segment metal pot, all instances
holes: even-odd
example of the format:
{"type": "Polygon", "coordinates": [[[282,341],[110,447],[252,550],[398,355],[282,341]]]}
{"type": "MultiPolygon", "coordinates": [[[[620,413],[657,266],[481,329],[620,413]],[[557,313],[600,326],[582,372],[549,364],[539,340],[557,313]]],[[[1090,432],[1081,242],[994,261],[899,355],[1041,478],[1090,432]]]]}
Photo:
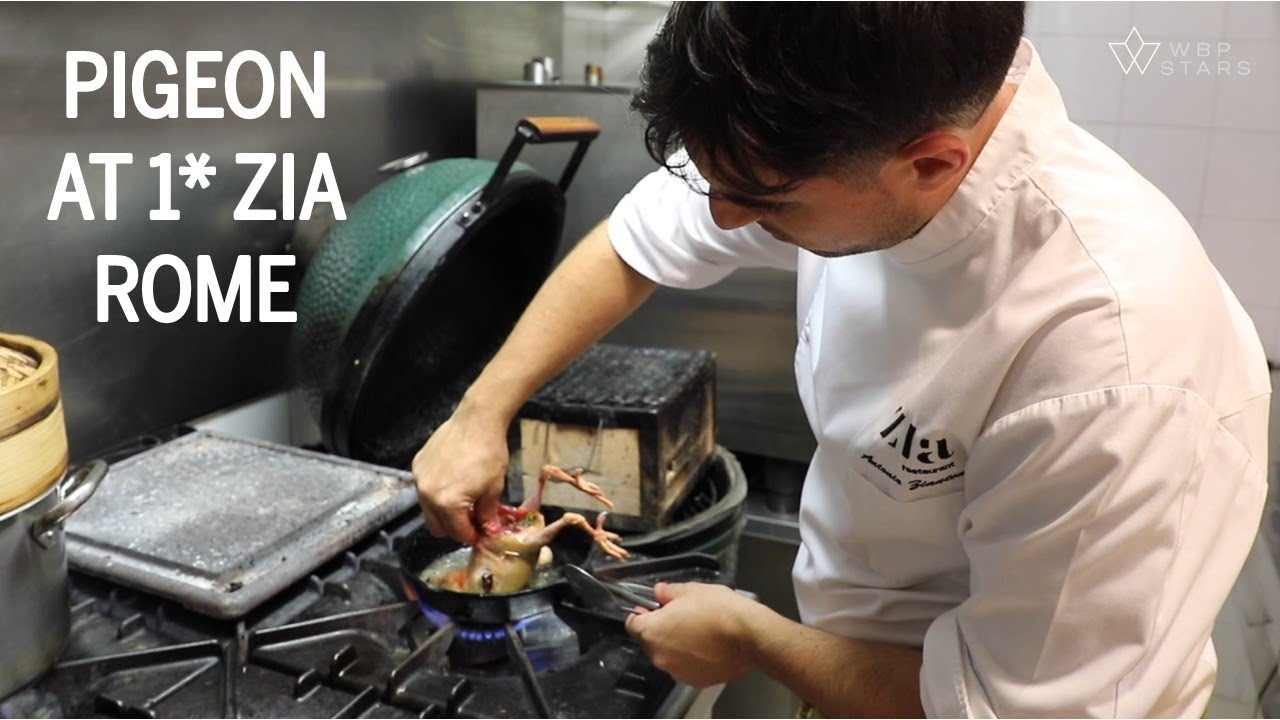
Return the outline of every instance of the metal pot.
{"type": "Polygon", "coordinates": [[[47,670],[65,647],[70,629],[70,611],[66,553],[63,536],[63,524],[94,492],[108,470],[105,462],[95,460],[87,464],[31,502],[0,516],[0,698],[7,696],[47,670]]]}

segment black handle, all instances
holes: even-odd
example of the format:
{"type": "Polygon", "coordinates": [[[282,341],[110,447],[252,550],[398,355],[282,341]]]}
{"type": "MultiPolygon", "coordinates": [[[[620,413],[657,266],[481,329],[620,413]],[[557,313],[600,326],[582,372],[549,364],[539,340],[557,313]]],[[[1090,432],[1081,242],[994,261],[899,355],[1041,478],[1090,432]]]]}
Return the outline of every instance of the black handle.
{"type": "Polygon", "coordinates": [[[528,117],[520,120],[516,125],[514,135],[477,202],[471,209],[466,219],[471,220],[490,205],[524,146],[528,144],[540,144],[558,142],[576,142],[577,146],[565,167],[557,184],[561,192],[565,192],[572,181],[590,144],[598,135],[601,129],[596,121],[583,117],[528,117]]]}

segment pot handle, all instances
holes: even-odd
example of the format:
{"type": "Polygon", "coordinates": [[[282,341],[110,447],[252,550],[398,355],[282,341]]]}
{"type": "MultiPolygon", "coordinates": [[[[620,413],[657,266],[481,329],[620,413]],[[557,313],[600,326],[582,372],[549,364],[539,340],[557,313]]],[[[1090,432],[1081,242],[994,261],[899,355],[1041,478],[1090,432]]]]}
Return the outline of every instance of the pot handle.
{"type": "Polygon", "coordinates": [[[494,199],[525,144],[540,144],[556,142],[576,142],[577,146],[562,172],[558,185],[561,192],[565,192],[572,181],[590,144],[600,134],[601,126],[592,119],[583,117],[553,117],[525,117],[517,123],[513,137],[479,198],[464,218],[472,220],[486,209],[494,199]]]}
{"type": "Polygon", "coordinates": [[[78,468],[71,476],[64,480],[61,488],[62,500],[34,523],[31,532],[34,539],[45,548],[51,547],[56,541],[56,530],[93,495],[101,481],[107,473],[108,465],[104,460],[93,460],[78,468]]]}

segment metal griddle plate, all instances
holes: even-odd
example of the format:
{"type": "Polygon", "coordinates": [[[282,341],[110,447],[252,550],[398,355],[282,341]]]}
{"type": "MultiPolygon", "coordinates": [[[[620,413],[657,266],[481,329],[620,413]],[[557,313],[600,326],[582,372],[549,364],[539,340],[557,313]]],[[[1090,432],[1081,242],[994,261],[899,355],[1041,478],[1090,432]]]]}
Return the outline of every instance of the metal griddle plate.
{"type": "Polygon", "coordinates": [[[94,498],[67,522],[66,535],[70,563],[78,570],[178,601],[197,612],[223,619],[238,618],[415,504],[416,494],[410,473],[284,446],[198,431],[113,465],[94,498]]]}

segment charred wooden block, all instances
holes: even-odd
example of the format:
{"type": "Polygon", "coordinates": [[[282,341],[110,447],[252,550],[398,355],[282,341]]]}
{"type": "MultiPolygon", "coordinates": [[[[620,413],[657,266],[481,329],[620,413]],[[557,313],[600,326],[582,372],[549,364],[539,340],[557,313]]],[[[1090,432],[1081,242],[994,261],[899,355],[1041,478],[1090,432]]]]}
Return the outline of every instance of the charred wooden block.
{"type": "MultiPolygon", "coordinates": [[[[642,531],[663,527],[693,485],[692,481],[713,455],[715,446],[715,401],[714,356],[711,352],[632,347],[598,344],[536,394],[521,410],[519,423],[520,449],[524,493],[531,493],[541,466],[548,463],[568,468],[589,466],[588,479],[600,485],[615,505],[608,522],[609,528],[642,531]]],[[[543,500],[546,504],[595,511],[604,507],[571,487],[549,483],[543,500]]]]}

